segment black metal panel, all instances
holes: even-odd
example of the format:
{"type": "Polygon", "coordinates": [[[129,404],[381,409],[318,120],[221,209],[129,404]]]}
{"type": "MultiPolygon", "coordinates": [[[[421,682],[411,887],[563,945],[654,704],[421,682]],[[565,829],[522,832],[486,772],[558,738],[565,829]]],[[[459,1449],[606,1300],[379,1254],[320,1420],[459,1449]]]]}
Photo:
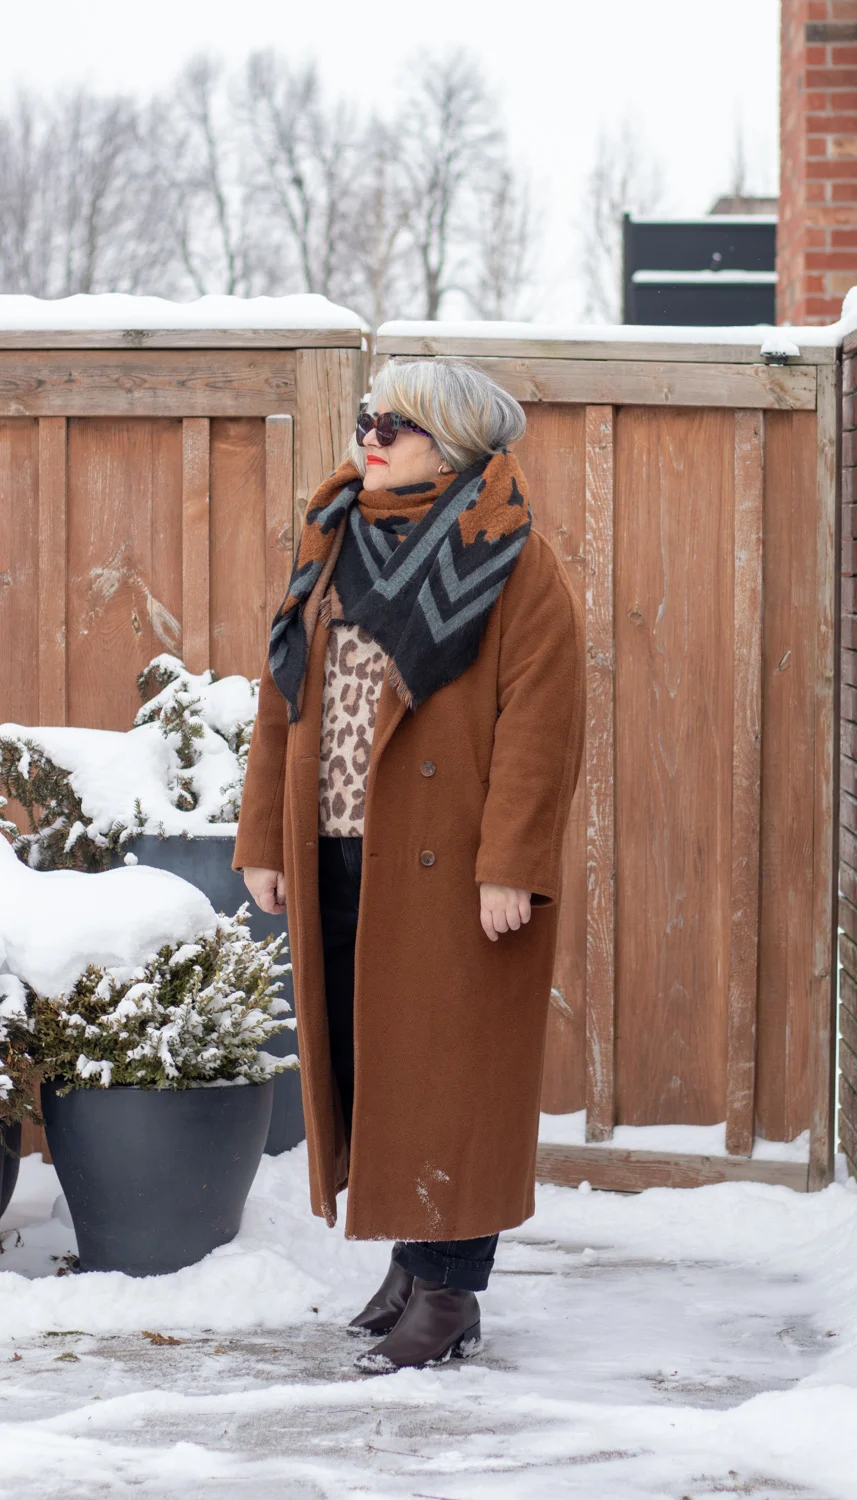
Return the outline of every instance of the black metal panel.
{"type": "Polygon", "coordinates": [[[675,283],[671,284],[647,282],[633,286],[634,317],[625,317],[625,323],[689,326],[731,326],[762,323],[775,324],[775,285],[771,283],[675,283]]]}
{"type": "Polygon", "coordinates": [[[636,221],[626,213],[623,223],[623,323],[713,324],[722,325],[775,321],[775,283],[691,283],[667,285],[668,276],[663,284],[634,283],[635,271],[775,271],[776,221],[727,215],[684,221],[636,221]]]}

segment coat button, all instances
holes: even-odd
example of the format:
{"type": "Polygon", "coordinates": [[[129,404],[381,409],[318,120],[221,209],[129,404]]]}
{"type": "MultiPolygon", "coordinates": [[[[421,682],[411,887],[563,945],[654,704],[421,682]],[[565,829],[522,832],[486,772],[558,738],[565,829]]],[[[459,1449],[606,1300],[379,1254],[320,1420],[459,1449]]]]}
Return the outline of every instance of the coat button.
{"type": "Polygon", "coordinates": [[[425,866],[431,866],[435,861],[435,854],[429,850],[425,850],[420,853],[420,861],[425,866]]]}
{"type": "Polygon", "coordinates": [[[436,769],[435,763],[430,760],[424,760],[420,766],[420,771],[423,776],[427,777],[431,776],[435,773],[436,769]]]}

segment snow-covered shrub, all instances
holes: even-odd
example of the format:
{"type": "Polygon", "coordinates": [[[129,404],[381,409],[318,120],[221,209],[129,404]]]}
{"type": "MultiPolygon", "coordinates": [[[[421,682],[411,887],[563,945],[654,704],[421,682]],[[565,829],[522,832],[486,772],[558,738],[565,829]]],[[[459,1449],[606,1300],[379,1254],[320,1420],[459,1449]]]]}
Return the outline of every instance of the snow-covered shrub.
{"type": "Polygon", "coordinates": [[[74,869],[92,872],[107,869],[124,839],[139,831],[139,820],[132,829],[118,821],[103,831],[93,830],[73,785],[69,771],[54,762],[33,737],[10,732],[11,726],[4,726],[6,733],[0,733],[0,785],[25,809],[30,831],[21,832],[5,818],[0,831],[10,834],[16,854],[27,863],[37,867],[53,869],[74,869]]]}
{"type": "Polygon", "coordinates": [[[34,1054],[44,1077],[59,1079],[65,1088],[134,1085],[150,1088],[181,1089],[214,1081],[258,1083],[297,1063],[295,1057],[277,1058],[259,1050],[273,1035],[295,1026],[278,977],[292,968],[280,962],[286,935],[255,942],[248,932],[246,903],[233,918],[219,916],[215,930],[190,943],[168,943],[131,970],[90,965],[67,993],[43,996],[27,985],[29,1010],[34,1023],[34,1054]]]}
{"type": "Polygon", "coordinates": [[[28,832],[13,831],[15,853],[33,868],[44,870],[72,869],[92,872],[109,868],[122,844],[142,833],[166,836],[203,834],[214,825],[235,823],[239,812],[249,745],[257,709],[258,683],[236,675],[220,679],[212,672],[190,674],[178,658],[164,653],[153,660],[137,680],[143,697],[150,695],[127,732],[71,728],[32,728],[11,723],[0,725],[0,788],[23,805],[30,825],[28,832]]]}
{"type": "Polygon", "coordinates": [[[237,676],[221,679],[210,669],[200,674],[190,674],[179,659],[163,652],[138,676],[138,687],[145,702],[135,718],[135,726],[157,722],[164,736],[174,749],[182,770],[176,778],[176,806],[189,810],[198,808],[201,793],[200,772],[195,770],[205,758],[207,735],[220,735],[235,758],[228,780],[219,786],[220,806],[208,816],[211,823],[228,823],[238,819],[250,741],[257,711],[259,679],[250,680],[237,676]]]}
{"type": "Polygon", "coordinates": [[[0,971],[0,1123],[8,1124],[35,1117],[32,1083],[33,1078],[32,1037],[32,1021],[28,1013],[26,992],[22,983],[14,976],[0,971]]]}
{"type": "Polygon", "coordinates": [[[8,804],[7,799],[0,795],[0,835],[5,835],[11,841],[17,837],[18,832],[17,825],[9,819],[3,817],[3,810],[8,804]]]}

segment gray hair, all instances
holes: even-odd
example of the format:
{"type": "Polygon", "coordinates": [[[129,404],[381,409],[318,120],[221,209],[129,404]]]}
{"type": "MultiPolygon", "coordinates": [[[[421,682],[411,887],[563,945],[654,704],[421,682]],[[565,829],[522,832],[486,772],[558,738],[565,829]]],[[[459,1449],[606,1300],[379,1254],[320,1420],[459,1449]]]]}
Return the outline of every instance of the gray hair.
{"type": "MultiPolygon", "coordinates": [[[[527,419],[521,406],[497,383],[477,367],[458,357],[394,358],[382,366],[374,379],[367,409],[374,413],[381,401],[429,432],[446,464],[459,473],[484,456],[498,452],[523,436],[527,419]]],[[[365,471],[365,454],[352,435],[347,453],[362,475],[365,471]]]]}

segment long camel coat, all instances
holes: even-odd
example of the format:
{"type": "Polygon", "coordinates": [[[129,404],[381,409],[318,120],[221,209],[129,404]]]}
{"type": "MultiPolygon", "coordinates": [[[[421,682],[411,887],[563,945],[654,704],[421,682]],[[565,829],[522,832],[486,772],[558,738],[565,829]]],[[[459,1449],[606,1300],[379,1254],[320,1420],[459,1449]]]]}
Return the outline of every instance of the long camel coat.
{"type": "Polygon", "coordinates": [[[289,725],[286,706],[265,664],[232,865],[284,871],[313,1213],[335,1224],[337,1193],[348,1185],[346,1237],[439,1240],[479,1237],[518,1225],[534,1213],[534,1186],[542,1069],[561,891],[563,836],[582,760],[585,714],[585,646],[583,611],[550,544],[533,527],[487,621],[479,656],[458,678],[409,711],[385,676],[378,705],[368,773],[355,970],[355,1090],[350,1158],[330,1062],[318,893],[318,783],[323,674],[328,632],[316,615],[338,546],[307,601],[305,618],[315,618],[299,720],[289,725]],[[480,926],[480,881],[527,889],[533,900],[530,922],[491,941],[480,926]]]}

